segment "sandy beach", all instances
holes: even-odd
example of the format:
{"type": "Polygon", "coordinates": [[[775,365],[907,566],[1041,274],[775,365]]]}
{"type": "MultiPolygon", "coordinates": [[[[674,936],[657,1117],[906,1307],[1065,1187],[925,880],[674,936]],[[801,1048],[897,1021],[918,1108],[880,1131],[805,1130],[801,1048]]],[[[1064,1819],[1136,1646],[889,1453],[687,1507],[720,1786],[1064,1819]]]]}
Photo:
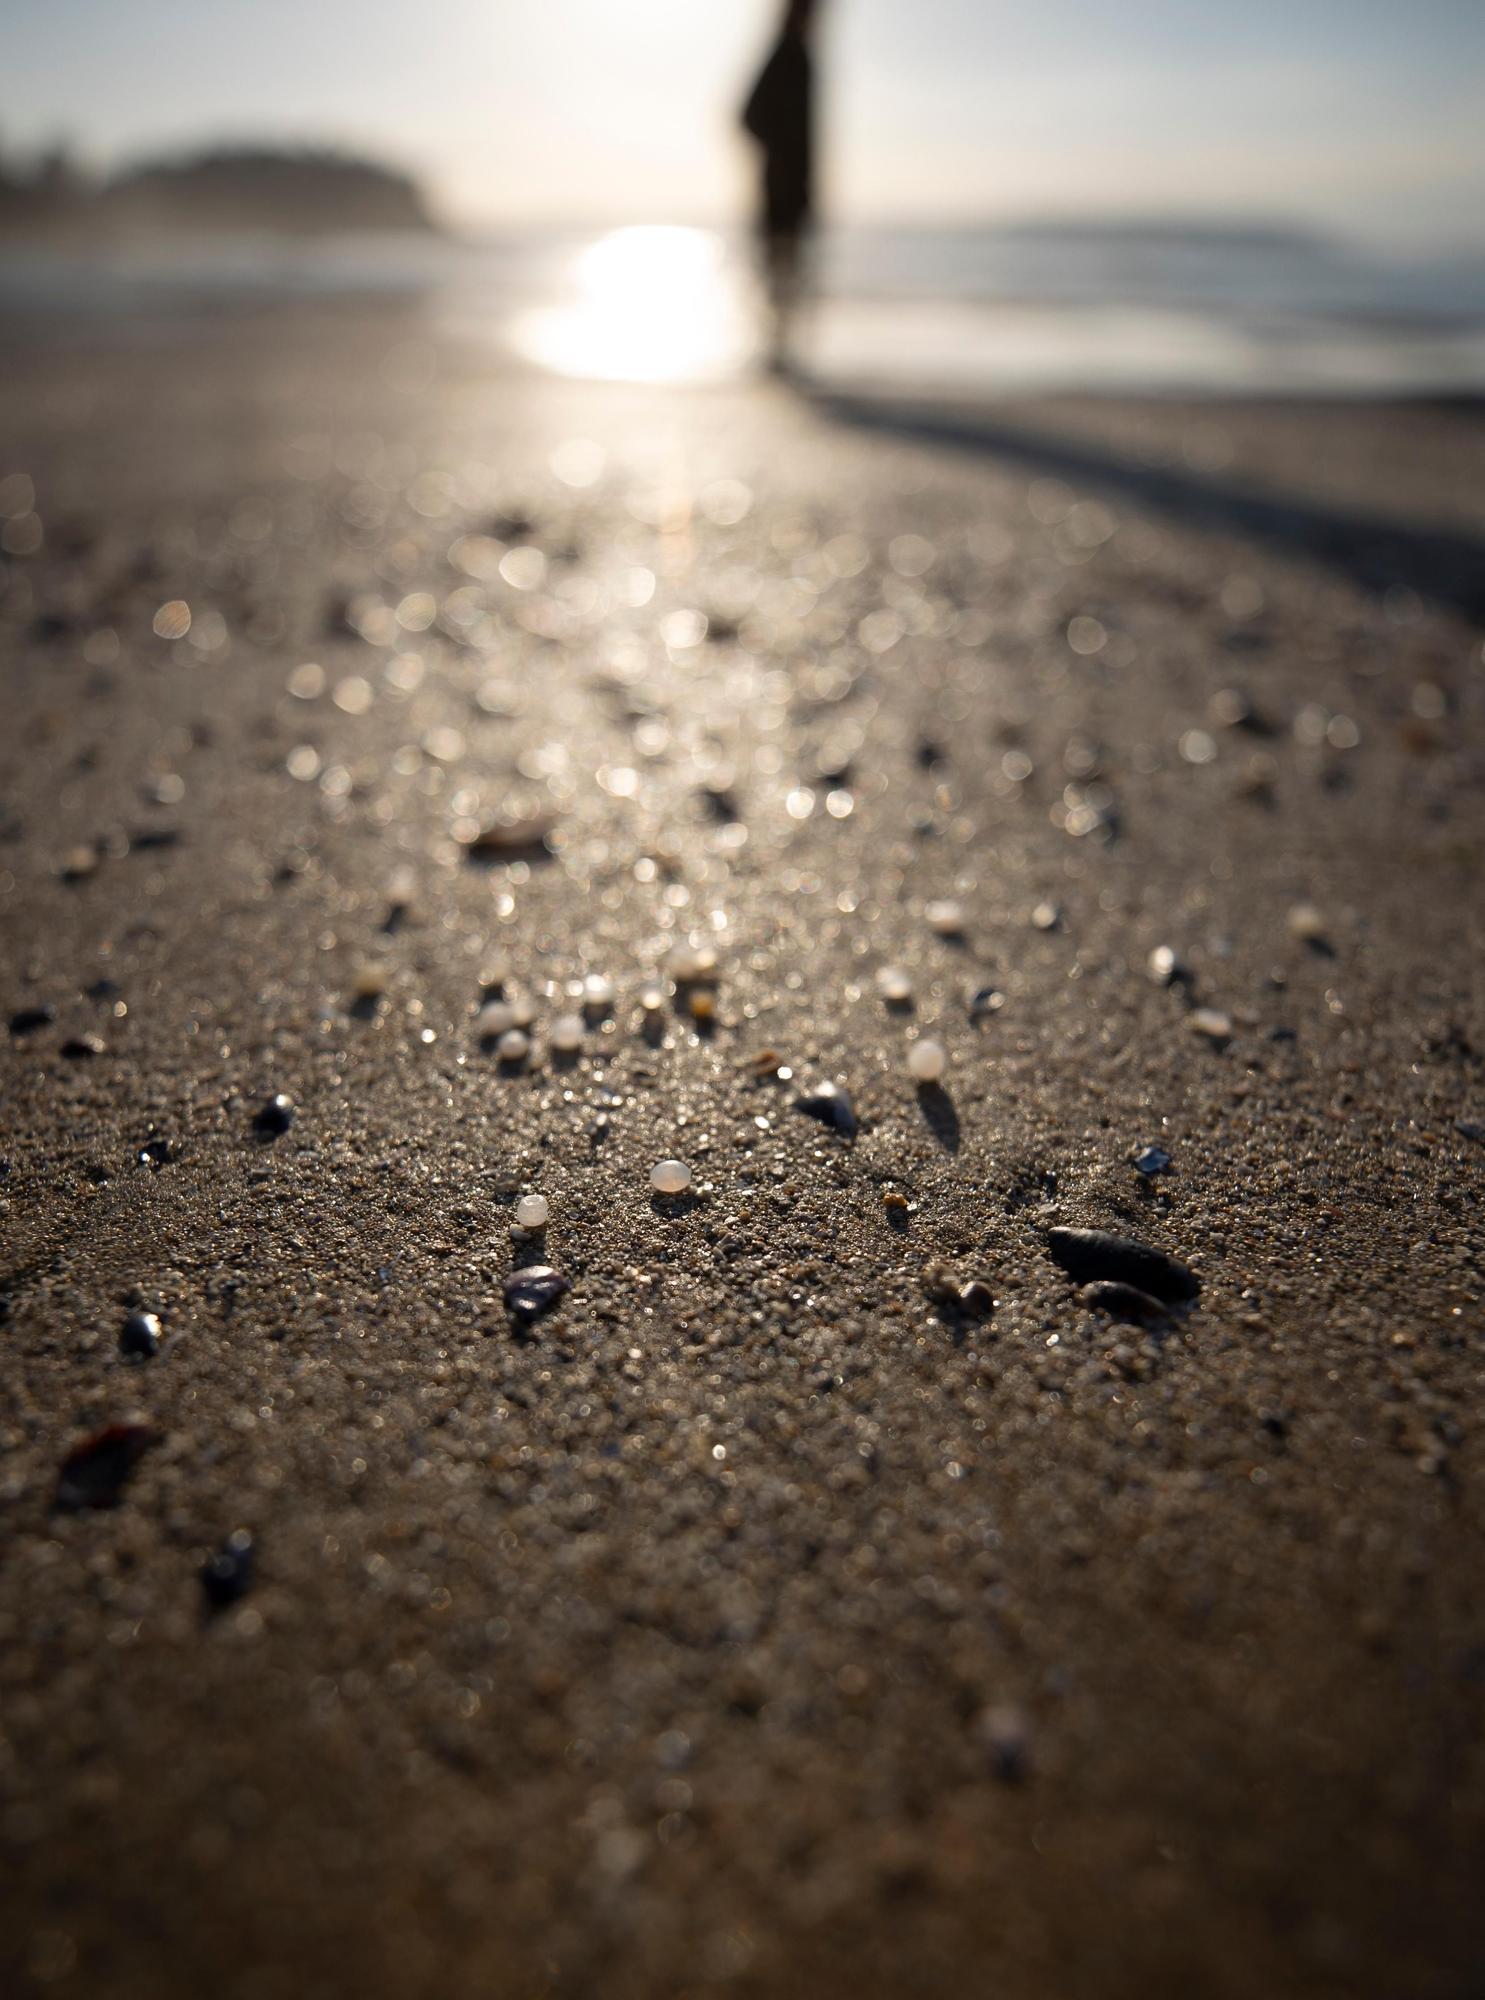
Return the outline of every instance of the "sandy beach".
{"type": "Polygon", "coordinates": [[[3,1236],[0,1449],[0,1987],[102,2000],[883,1995],[1076,2000],[1461,2000],[1484,1980],[1485,1640],[1480,1444],[1485,900],[1485,424],[1477,404],[1051,399],[976,404],[742,383],[673,390],[562,383],[513,370],[394,302],[227,315],[164,334],[8,339],[0,383],[3,1236]],[[1167,1309],[1089,1302],[1053,1252],[1061,1229],[1111,1230],[1179,1261],[1200,1289],[1167,1309]],[[536,1263],[567,1281],[548,1311],[512,1311],[506,1280],[536,1263]],[[158,1351],[120,1352],[136,1313],[158,1316],[158,1351]],[[553,1050],[550,1023],[586,1003],[580,1048],[553,1050]],[[942,1045],[942,1083],[919,1087],[909,1051],[942,1045]],[[513,1234],[518,1199],[546,1196],[546,1230],[513,1234]],[[657,1197],[652,1167],[688,1165],[689,1193],[657,1197]],[[202,1568],[242,1528],[248,1561],[202,1568]]]}

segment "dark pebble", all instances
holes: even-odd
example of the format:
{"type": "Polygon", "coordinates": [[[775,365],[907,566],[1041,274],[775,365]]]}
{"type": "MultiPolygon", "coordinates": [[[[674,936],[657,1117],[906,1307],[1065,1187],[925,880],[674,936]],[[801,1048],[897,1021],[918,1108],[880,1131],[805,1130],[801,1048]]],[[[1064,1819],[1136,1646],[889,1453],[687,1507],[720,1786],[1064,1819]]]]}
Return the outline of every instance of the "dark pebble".
{"type": "Polygon", "coordinates": [[[842,1086],[829,1080],[798,1096],[794,1101],[796,1108],[830,1126],[847,1139],[853,1139],[858,1134],[859,1124],[849,1095],[842,1086]]]}
{"type": "Polygon", "coordinates": [[[551,1266],[535,1265],[521,1268],[510,1275],[504,1282],[503,1291],[506,1302],[511,1311],[523,1320],[535,1319],[551,1309],[569,1288],[569,1281],[551,1266]]]}
{"type": "Polygon", "coordinates": [[[162,1136],[147,1141],[140,1147],[138,1155],[138,1164],[149,1167],[157,1171],[170,1162],[173,1155],[170,1141],[162,1136]]]}
{"type": "Polygon", "coordinates": [[[1171,1302],[1193,1299],[1200,1290],[1199,1280],[1186,1265],[1158,1250],[1133,1239],[1098,1230],[1057,1227],[1047,1233],[1048,1252],[1056,1263],[1080,1284],[1109,1279],[1171,1302]]]}
{"type": "Polygon", "coordinates": [[[705,807],[719,823],[726,824],[737,823],[742,817],[734,794],[723,785],[708,785],[701,788],[700,797],[705,807]]]}
{"type": "Polygon", "coordinates": [[[467,843],[466,852],[470,860],[476,863],[540,857],[550,853],[548,836],[556,823],[556,814],[537,812],[514,822],[498,822],[483,829],[467,843]]]}
{"type": "Polygon", "coordinates": [[[240,1527],[229,1535],[218,1550],[207,1559],[201,1570],[201,1583],[210,1609],[215,1612],[227,1608],[245,1595],[253,1583],[254,1545],[250,1532],[240,1527]]]}
{"type": "Polygon", "coordinates": [[[1133,1164],[1137,1172],[1146,1177],[1151,1177],[1165,1173],[1171,1165],[1171,1156],[1162,1147],[1150,1146],[1143,1149],[1134,1156],[1133,1164]]]}
{"type": "Polygon", "coordinates": [[[60,1054],[68,1059],[86,1059],[106,1053],[106,1045],[100,1036],[90,1033],[70,1038],[61,1045],[60,1054]]]}
{"type": "Polygon", "coordinates": [[[120,1333],[119,1341],[120,1353],[131,1358],[150,1358],[158,1353],[162,1339],[162,1327],[159,1317],[151,1311],[136,1311],[127,1316],[120,1333]]]}
{"type": "Polygon", "coordinates": [[[1082,1301],[1089,1309],[1106,1313],[1115,1320],[1149,1324],[1156,1323],[1167,1318],[1167,1306],[1148,1292],[1124,1282],[1106,1280],[1086,1285],[1080,1295],[1082,1301]]]}
{"type": "Polygon", "coordinates": [[[288,1132],[293,1121],[294,1107],[291,1099],[283,1093],[275,1093],[267,1099],[255,1115],[254,1130],[264,1138],[276,1138],[288,1132]]]}
{"type": "Polygon", "coordinates": [[[11,1016],[9,1026],[11,1034],[18,1037],[30,1034],[54,1021],[56,1017],[56,1008],[46,1004],[23,1007],[11,1016]]]}
{"type": "Polygon", "coordinates": [[[980,1732],[989,1752],[994,1776],[1003,1784],[1014,1785],[1024,1783],[1031,1773],[1032,1762],[1030,1725],[1023,1712],[1011,1706],[998,1706],[987,1711],[980,1717],[980,1732]]]}
{"type": "Polygon", "coordinates": [[[145,1425],[113,1423],[72,1449],[60,1468],[55,1504],[62,1509],[105,1508],[117,1505],[123,1489],[139,1460],[157,1439],[157,1433],[145,1425]]]}

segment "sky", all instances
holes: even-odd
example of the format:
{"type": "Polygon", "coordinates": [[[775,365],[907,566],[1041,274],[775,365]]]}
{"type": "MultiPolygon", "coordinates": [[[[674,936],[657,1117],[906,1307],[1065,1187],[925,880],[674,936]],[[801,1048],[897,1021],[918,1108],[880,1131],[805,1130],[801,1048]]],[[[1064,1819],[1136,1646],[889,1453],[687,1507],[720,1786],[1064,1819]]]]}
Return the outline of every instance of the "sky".
{"type": "MultiPolygon", "coordinates": [[[[827,0],[821,54],[829,211],[847,220],[953,220],[1052,215],[1201,213],[1305,221],[1426,246],[1485,249],[1485,5],[1460,0],[1021,0],[827,0]]],[[[12,150],[64,136],[95,165],[213,138],[336,141],[406,165],[422,177],[444,217],[471,226],[531,221],[716,220],[738,213],[747,186],[734,112],[777,0],[0,0],[6,58],[0,76],[0,145],[12,150]]]]}

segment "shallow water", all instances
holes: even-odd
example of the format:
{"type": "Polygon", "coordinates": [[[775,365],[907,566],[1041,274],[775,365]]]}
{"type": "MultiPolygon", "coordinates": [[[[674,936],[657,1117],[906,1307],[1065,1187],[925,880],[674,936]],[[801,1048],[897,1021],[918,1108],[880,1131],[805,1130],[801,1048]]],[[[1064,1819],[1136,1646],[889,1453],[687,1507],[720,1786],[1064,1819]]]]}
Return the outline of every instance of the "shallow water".
{"type": "MultiPolygon", "coordinates": [[[[1411,257],[1276,232],[838,229],[821,241],[816,303],[799,335],[806,364],[829,379],[950,388],[965,393],[1061,389],[1376,395],[1475,392],[1485,387],[1485,262],[1411,257]]],[[[91,339],[105,327],[278,300],[372,294],[423,301],[437,330],[481,343],[514,362],[586,380],[699,381],[730,378],[756,365],[758,311],[745,239],[725,232],[653,226],[598,232],[562,231],[463,241],[393,235],[314,240],[178,239],[89,250],[11,246],[0,269],[0,315],[15,326],[48,319],[61,337],[91,339]]]]}

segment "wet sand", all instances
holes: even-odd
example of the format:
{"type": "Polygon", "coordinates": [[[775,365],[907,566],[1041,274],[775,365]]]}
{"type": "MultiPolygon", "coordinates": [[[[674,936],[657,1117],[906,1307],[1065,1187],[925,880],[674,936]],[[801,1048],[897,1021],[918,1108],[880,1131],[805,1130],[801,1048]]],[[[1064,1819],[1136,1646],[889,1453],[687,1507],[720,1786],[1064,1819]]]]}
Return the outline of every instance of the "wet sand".
{"type": "Polygon", "coordinates": [[[1478,1436],[1485,1022],[1480,993],[1485,425],[1469,408],[1083,402],[959,410],[740,387],[664,394],[518,378],[388,312],[208,324],[149,342],[11,343],[0,393],[5,463],[37,488],[3,571],[3,1005],[43,1017],[3,1037],[4,1398],[0,1398],[0,1985],[96,1996],[574,1995],[1461,1996],[1479,1986],[1485,1664],[1478,1436]],[[1149,1327],[1091,1310],[1047,1251],[1053,1227],[1112,1228],[1186,1262],[1200,1297],[1149,1327]],[[56,1507],[61,1460],[99,1426],[130,1421],[154,1433],[111,1507],[56,1507]],[[718,952],[714,1020],[696,1022],[681,991],[645,1029],[639,989],[693,933],[718,952]],[[497,978],[535,1003],[534,1057],[511,1067],[480,1046],[474,1012],[497,978]],[[587,973],[614,981],[615,1005],[564,1063],[542,1030],[587,973]],[[553,815],[546,850],[476,865],[461,841],[534,809],[553,815]],[[513,1323],[502,1282],[539,1259],[571,1282],[544,1318],[513,1323]],[[201,1565],[240,1526],[254,1537],[251,1587],[207,1597],[201,1565]],[[822,1078],[845,1083],[861,1126],[853,1143],[793,1103],[822,1078]],[[942,1091],[915,1088],[906,1050],[930,1034],[950,1057],[942,1091]],[[161,1352],[123,1359],[119,1329],[140,1308],[160,1315],[161,1352]],[[691,1198],[655,1199],[649,1170],[670,1155],[693,1168],[691,1198]],[[549,1197],[545,1238],[512,1240],[516,1200],[549,1197]],[[294,1099],[287,1132],[254,1130],[269,1092],[294,1099]],[[878,997],[883,965],[911,975],[909,1010],[878,997]],[[945,898],[963,905],[957,939],[926,919],[945,898]]]}

